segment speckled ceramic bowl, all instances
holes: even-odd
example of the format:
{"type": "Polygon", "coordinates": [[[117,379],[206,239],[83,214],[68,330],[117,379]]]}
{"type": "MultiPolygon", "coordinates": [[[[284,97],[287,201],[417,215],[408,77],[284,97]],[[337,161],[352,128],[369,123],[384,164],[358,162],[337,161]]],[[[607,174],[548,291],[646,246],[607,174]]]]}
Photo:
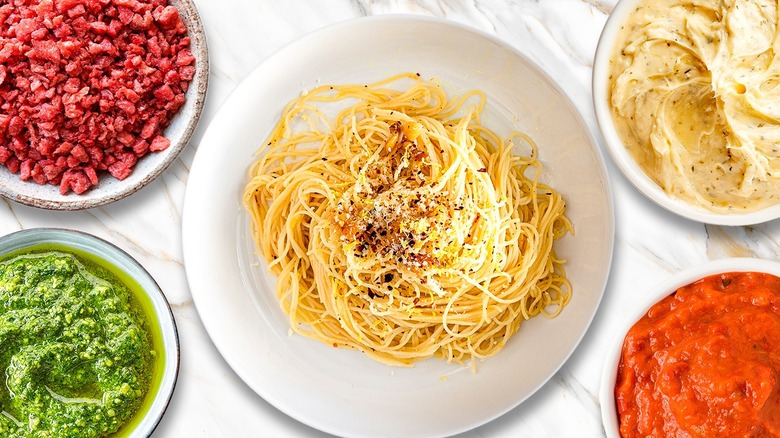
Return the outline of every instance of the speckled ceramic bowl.
{"type": "Polygon", "coordinates": [[[83,232],[62,229],[46,228],[35,228],[16,232],[0,237],[0,258],[8,254],[35,250],[36,248],[53,249],[64,252],[72,252],[85,258],[101,260],[99,265],[118,277],[128,276],[137,283],[137,288],[131,288],[149,323],[149,329],[155,332],[152,337],[156,350],[161,350],[163,354],[158,354],[157,360],[163,362],[156,364],[150,388],[140,410],[126,422],[122,429],[112,436],[119,438],[136,438],[149,437],[157,426],[167,408],[173,393],[178,375],[180,356],[178,335],[175,321],[166,297],[154,279],[135,259],[118,247],[102,239],[83,232]],[[144,290],[145,296],[139,296],[137,290],[144,290]]]}
{"type": "Polygon", "coordinates": [[[171,141],[170,147],[162,151],[149,153],[140,159],[129,176],[121,181],[106,174],[101,174],[99,183],[81,195],[71,193],[61,196],[58,186],[49,184],[40,185],[32,181],[22,181],[18,174],[11,173],[6,167],[0,165],[0,195],[17,202],[36,207],[55,210],[80,210],[100,206],[119,200],[132,194],[141,189],[165,171],[180,154],[189,141],[197,125],[205,101],[208,83],[209,67],[208,51],[205,33],[195,3],[191,0],[170,0],[170,4],[177,8],[187,28],[191,42],[190,49],[196,59],[196,73],[189,86],[184,104],[173,118],[163,134],[171,141]]]}

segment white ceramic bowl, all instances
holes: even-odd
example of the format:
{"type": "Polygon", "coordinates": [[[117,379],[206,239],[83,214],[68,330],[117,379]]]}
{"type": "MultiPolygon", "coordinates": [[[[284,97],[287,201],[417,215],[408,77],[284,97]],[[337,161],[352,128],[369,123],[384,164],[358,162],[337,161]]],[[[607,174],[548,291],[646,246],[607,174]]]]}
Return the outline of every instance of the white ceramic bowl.
{"type": "Polygon", "coordinates": [[[34,228],[16,232],[0,237],[0,256],[36,247],[56,245],[56,249],[62,251],[74,250],[74,254],[86,253],[106,263],[100,266],[115,272],[119,271],[136,281],[138,285],[146,293],[146,297],[136,297],[140,301],[146,301],[144,307],[147,312],[150,306],[154,314],[146,314],[147,318],[155,320],[160,331],[157,348],[162,348],[162,354],[157,358],[164,361],[163,366],[154,368],[162,375],[155,375],[143,406],[148,406],[145,411],[139,411],[116,436],[126,438],[145,438],[151,436],[166,410],[172,396],[178,376],[180,356],[179,341],[175,321],[166,297],[154,279],[137,261],[124,251],[111,243],[90,234],[73,230],[50,228],[34,228]]]}
{"type": "Polygon", "coordinates": [[[655,304],[668,296],[681,287],[688,285],[707,276],[731,272],[759,272],[771,274],[780,277],[780,262],[751,258],[728,258],[710,261],[681,271],[661,282],[644,294],[644,298],[641,303],[629,313],[623,325],[611,343],[603,366],[599,397],[604,428],[608,438],[620,438],[617,410],[615,402],[614,391],[617,375],[617,368],[620,360],[624,339],[630,328],[655,304]]]}
{"type": "Polygon", "coordinates": [[[56,210],[80,210],[105,205],[124,198],[138,191],[159,176],[176,160],[187,144],[197,125],[206,98],[209,70],[209,62],[206,36],[194,0],[170,0],[169,3],[177,8],[191,40],[190,49],[196,59],[196,72],[185,95],[186,101],[171,120],[163,134],[172,142],[167,149],[157,152],[150,152],[139,160],[128,177],[121,181],[114,178],[105,172],[99,172],[99,183],[80,195],[72,193],[61,195],[58,186],[49,184],[39,185],[31,180],[22,181],[18,174],[11,173],[5,166],[0,166],[0,195],[16,202],[40,208],[56,210]]]}
{"type": "Polygon", "coordinates": [[[601,300],[610,265],[614,232],[612,202],[604,163],[594,139],[574,107],[549,76],[519,52],[491,36],[456,23],[417,16],[384,16],[347,21],[310,33],[274,54],[239,84],[213,119],[199,146],[188,181],[183,214],[183,250],[188,281],[202,322],[225,360],[252,389],[283,412],[318,429],[342,436],[394,436],[415,437],[450,435],[470,429],[499,416],[529,397],[559,369],[581,340],[601,300]],[[481,117],[481,123],[506,136],[511,129],[526,132],[536,141],[544,170],[541,179],[562,193],[576,234],[563,237],[556,244],[558,255],[567,260],[565,268],[573,286],[573,300],[555,319],[534,318],[524,324],[499,354],[478,363],[476,375],[467,368],[434,359],[418,362],[414,368],[390,367],[370,360],[358,352],[330,347],[299,335],[289,335],[290,325],[275,296],[275,280],[261,263],[249,233],[249,217],[240,201],[254,155],[290,100],[317,85],[367,83],[408,71],[420,73],[424,78],[437,77],[450,94],[478,88],[487,95],[487,107],[481,117]]]}
{"type": "Polygon", "coordinates": [[[753,211],[743,212],[714,212],[678,199],[668,194],[642,170],[625,147],[615,128],[608,103],[609,89],[609,64],[620,27],[638,4],[648,0],[621,0],[610,15],[602,32],[594,58],[592,82],[594,105],[597,120],[609,154],[625,176],[640,192],[660,206],[678,215],[698,222],[731,226],[757,224],[780,217],[780,204],[753,211]]]}

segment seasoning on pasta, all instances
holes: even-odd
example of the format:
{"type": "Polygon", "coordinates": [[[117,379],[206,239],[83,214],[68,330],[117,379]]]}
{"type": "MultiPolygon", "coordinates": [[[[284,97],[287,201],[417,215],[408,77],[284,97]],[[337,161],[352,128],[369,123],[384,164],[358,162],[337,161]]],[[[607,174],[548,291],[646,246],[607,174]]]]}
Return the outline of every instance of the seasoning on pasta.
{"type": "Polygon", "coordinates": [[[251,167],[243,201],[252,218],[252,237],[277,280],[276,293],[294,331],[336,347],[358,349],[371,358],[392,365],[408,365],[431,356],[462,363],[496,354],[518,329],[522,321],[539,314],[555,317],[570,300],[571,289],[562,264],[553,251],[554,241],[573,229],[564,214],[565,203],[559,193],[538,181],[542,169],[533,140],[522,133],[511,137],[529,150],[529,157],[512,154],[513,145],[480,124],[479,116],[485,105],[485,95],[478,90],[450,99],[440,85],[408,72],[370,85],[319,86],[289,103],[251,167]],[[341,111],[332,119],[326,112],[341,111]]]}

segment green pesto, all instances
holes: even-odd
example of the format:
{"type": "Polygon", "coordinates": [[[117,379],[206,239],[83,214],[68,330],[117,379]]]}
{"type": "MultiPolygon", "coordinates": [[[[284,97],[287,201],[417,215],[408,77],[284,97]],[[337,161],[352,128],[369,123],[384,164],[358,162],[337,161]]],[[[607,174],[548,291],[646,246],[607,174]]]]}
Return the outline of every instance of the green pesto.
{"type": "Polygon", "coordinates": [[[117,432],[142,406],[154,373],[156,355],[143,311],[133,302],[131,290],[105,269],[59,250],[19,255],[0,261],[0,370],[5,384],[0,386],[0,437],[104,437],[117,432]]]}

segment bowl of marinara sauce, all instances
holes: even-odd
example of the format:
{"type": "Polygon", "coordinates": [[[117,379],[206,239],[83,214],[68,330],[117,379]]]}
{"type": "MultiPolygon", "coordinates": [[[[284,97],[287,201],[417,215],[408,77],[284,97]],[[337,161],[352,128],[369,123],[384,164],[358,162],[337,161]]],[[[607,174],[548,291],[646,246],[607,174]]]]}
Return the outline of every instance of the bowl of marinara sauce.
{"type": "Polygon", "coordinates": [[[780,263],[761,259],[733,258],[713,261],[679,272],[649,291],[646,302],[632,313],[612,345],[604,365],[600,395],[603,420],[607,437],[687,436],[698,437],[761,437],[780,436],[780,263]]]}

